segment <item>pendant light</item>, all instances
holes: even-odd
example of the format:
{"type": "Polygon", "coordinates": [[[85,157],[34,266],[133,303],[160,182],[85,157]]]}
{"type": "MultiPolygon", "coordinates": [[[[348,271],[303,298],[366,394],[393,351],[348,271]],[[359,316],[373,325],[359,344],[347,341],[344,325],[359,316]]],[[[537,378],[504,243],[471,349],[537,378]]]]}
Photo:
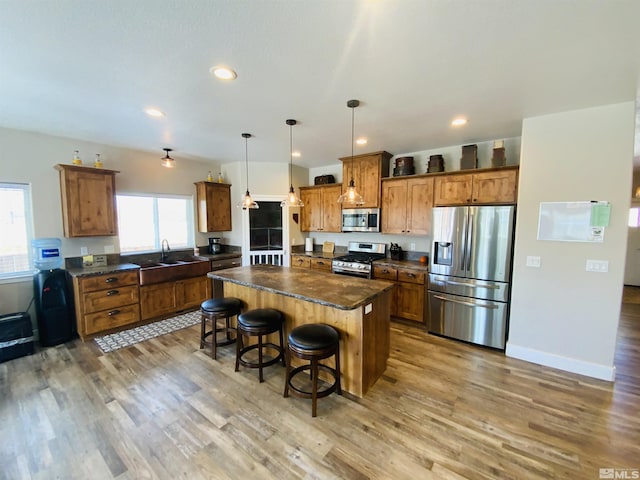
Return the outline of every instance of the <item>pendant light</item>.
{"type": "Polygon", "coordinates": [[[248,172],[248,140],[252,135],[249,133],[241,133],[242,137],[245,138],[245,153],[246,175],[246,192],[241,201],[237,205],[237,207],[241,207],[243,210],[250,209],[258,209],[259,206],[252,198],[249,191],[248,184],[249,179],[248,172]]]}
{"type": "Polygon", "coordinates": [[[165,157],[162,158],[162,166],[168,168],[173,168],[175,165],[175,160],[168,154],[173,150],[170,148],[162,148],[165,152],[165,157]]]}
{"type": "Polygon", "coordinates": [[[289,192],[286,199],[281,202],[280,207],[301,207],[305,205],[301,200],[296,194],[293,186],[292,185],[292,161],[293,157],[292,136],[292,127],[297,124],[297,121],[293,119],[287,119],[286,123],[290,128],[290,154],[289,175],[290,187],[289,192]]]}
{"type": "Polygon", "coordinates": [[[350,163],[351,175],[350,181],[347,190],[337,199],[339,204],[356,206],[363,205],[365,202],[364,198],[356,191],[353,174],[354,150],[354,109],[360,105],[359,100],[349,100],[347,103],[347,107],[352,109],[351,136],[351,159],[350,163]]]}

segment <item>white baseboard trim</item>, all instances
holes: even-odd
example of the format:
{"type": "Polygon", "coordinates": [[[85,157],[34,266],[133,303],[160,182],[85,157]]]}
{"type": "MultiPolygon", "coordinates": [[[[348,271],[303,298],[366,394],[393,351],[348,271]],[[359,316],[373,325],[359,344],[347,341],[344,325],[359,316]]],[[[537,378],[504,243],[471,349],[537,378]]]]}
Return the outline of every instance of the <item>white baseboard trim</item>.
{"type": "Polygon", "coordinates": [[[508,343],[505,352],[507,356],[550,367],[599,379],[613,382],[615,379],[615,366],[608,366],[597,364],[542,351],[508,343]]]}

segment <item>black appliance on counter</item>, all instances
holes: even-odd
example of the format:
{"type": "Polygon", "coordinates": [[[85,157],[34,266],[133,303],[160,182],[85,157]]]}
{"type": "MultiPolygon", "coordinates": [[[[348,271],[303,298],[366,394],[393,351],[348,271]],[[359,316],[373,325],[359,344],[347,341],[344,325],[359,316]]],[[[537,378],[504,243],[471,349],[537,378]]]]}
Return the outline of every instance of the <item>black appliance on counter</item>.
{"type": "Polygon", "coordinates": [[[370,279],[373,274],[373,268],[372,263],[376,260],[384,259],[386,256],[386,244],[382,243],[371,243],[350,241],[348,245],[348,254],[346,255],[334,258],[332,262],[332,272],[338,274],[346,275],[370,279]]]}
{"type": "Polygon", "coordinates": [[[41,270],[34,275],[34,292],[40,344],[44,346],[53,346],[69,341],[75,336],[75,319],[71,305],[65,270],[59,269],[41,270]]]}
{"type": "Polygon", "coordinates": [[[209,238],[209,245],[208,250],[209,254],[218,254],[222,252],[222,245],[220,242],[221,239],[219,237],[215,237],[213,238],[209,238]]]}

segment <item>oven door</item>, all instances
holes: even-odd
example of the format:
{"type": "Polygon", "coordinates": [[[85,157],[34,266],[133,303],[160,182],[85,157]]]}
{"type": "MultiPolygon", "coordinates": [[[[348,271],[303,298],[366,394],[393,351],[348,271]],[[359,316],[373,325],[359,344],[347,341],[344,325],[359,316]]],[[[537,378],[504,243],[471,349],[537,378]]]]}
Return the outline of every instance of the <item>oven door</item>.
{"type": "Polygon", "coordinates": [[[371,277],[371,271],[361,270],[363,271],[355,271],[351,270],[343,269],[339,267],[332,267],[332,273],[342,275],[357,277],[361,278],[370,279],[371,277]]]}

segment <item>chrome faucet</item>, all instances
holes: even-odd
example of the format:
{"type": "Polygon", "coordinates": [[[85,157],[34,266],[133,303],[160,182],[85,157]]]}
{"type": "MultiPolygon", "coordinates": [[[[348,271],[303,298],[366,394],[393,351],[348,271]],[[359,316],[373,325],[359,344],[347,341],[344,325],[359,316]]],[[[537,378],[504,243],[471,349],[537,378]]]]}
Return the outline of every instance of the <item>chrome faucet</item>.
{"type": "Polygon", "coordinates": [[[161,243],[161,261],[163,261],[167,260],[169,251],[171,250],[167,239],[163,239],[161,243]],[[166,245],[166,252],[165,249],[165,243],[166,245]]]}

